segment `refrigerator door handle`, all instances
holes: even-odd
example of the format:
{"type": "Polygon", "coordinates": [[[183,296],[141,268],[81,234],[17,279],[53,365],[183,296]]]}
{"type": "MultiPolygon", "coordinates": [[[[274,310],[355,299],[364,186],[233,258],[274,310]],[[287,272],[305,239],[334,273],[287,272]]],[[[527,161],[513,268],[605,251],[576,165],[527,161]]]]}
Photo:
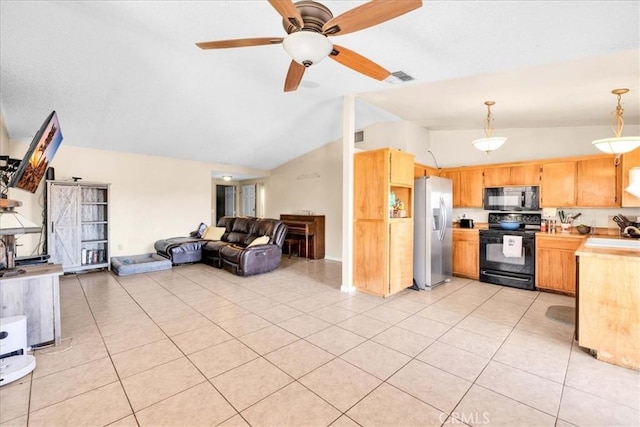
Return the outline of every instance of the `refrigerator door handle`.
{"type": "Polygon", "coordinates": [[[441,226],[439,232],[439,240],[444,240],[446,230],[447,218],[447,213],[445,207],[445,202],[443,197],[441,194],[440,198],[441,218],[441,226]]]}

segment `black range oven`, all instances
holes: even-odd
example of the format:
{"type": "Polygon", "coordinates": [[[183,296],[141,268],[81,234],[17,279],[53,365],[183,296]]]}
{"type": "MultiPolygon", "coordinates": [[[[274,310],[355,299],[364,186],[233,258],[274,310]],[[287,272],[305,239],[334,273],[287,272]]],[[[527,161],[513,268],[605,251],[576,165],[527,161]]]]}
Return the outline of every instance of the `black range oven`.
{"type": "Polygon", "coordinates": [[[479,230],[480,244],[480,281],[530,290],[535,290],[535,233],[540,230],[541,214],[530,214],[497,212],[489,214],[489,228],[479,230]],[[519,220],[521,224],[517,230],[505,230],[501,228],[500,221],[506,219],[519,220]],[[514,243],[516,251],[514,254],[514,243]]]}

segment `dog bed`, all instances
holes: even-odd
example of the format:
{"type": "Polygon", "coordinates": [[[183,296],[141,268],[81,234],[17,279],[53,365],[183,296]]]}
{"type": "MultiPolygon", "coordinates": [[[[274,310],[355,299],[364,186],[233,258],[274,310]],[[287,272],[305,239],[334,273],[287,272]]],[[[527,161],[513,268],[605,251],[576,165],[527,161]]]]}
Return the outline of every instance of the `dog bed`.
{"type": "Polygon", "coordinates": [[[111,262],[112,271],[119,276],[121,276],[171,269],[172,265],[171,261],[159,255],[152,253],[144,254],[128,256],[112,257],[111,262]]]}

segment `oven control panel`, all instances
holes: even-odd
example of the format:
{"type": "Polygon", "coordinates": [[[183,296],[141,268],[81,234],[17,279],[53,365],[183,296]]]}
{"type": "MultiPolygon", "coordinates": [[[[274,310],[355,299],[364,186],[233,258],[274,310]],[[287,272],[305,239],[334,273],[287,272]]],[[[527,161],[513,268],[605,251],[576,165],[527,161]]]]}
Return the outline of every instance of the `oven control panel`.
{"type": "Polygon", "coordinates": [[[495,224],[499,224],[502,220],[512,220],[519,221],[524,224],[526,228],[534,228],[526,226],[535,226],[539,227],[542,221],[542,215],[537,213],[523,213],[491,212],[488,216],[488,221],[489,225],[495,224]]]}

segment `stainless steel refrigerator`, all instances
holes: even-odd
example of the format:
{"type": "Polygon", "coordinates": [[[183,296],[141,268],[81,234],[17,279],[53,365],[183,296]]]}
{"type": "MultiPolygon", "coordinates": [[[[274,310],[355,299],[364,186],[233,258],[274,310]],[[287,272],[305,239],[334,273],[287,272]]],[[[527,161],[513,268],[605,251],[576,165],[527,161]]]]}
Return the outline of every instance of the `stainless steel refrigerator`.
{"type": "Polygon", "coordinates": [[[414,188],[415,193],[414,202],[414,277],[415,285],[420,289],[429,289],[448,280],[452,277],[452,183],[450,179],[429,176],[416,178],[414,188]]]}

